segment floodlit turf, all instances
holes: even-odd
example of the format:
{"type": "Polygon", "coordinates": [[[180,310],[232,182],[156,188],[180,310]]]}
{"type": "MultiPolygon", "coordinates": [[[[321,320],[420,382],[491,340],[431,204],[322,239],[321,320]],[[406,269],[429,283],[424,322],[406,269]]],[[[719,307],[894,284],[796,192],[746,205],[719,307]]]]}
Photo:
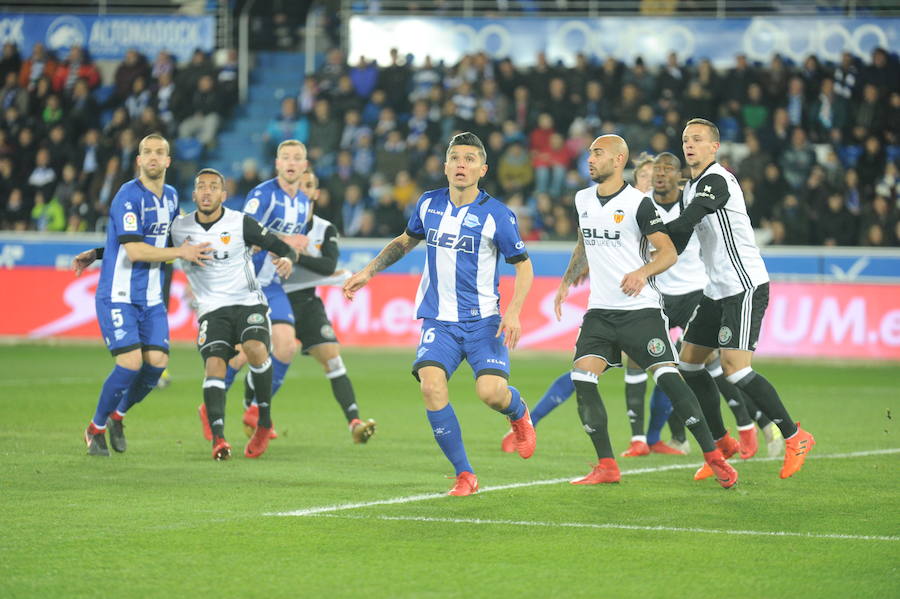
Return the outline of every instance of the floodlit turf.
{"type": "MultiPolygon", "coordinates": [[[[239,383],[231,393],[226,430],[236,456],[225,464],[212,461],[195,412],[201,400],[201,360],[192,348],[173,349],[173,386],[153,393],[126,418],[129,452],[104,459],[86,457],[81,437],[112,361],[99,346],[0,345],[0,597],[724,597],[900,597],[900,506],[897,469],[900,452],[898,367],[760,362],[758,367],[779,389],[793,415],[815,434],[818,444],[801,472],[789,480],[778,479],[779,461],[737,461],[741,481],[735,491],[723,491],[712,481],[694,482],[691,477],[699,455],[618,459],[625,476],[619,485],[576,487],[565,482],[537,483],[583,476],[594,462],[592,446],[578,423],[574,397],[539,425],[536,455],[528,461],[498,451],[507,422],[475,399],[470,371],[464,365],[451,382],[451,394],[483,492],[470,498],[444,497],[452,471],[433,441],[409,367],[413,351],[345,351],[345,360],[364,416],[378,419],[378,432],[366,447],[353,445],[327,381],[311,358],[299,358],[273,405],[275,424],[281,435],[258,461],[243,458],[239,383]],[[308,516],[269,516],[307,510],[308,516]],[[872,455],[836,456],[882,450],[872,455]]],[[[512,378],[532,407],[548,384],[567,367],[566,355],[514,353],[512,378]]],[[[625,450],[628,434],[620,372],[612,371],[601,382],[616,450],[625,450]]]]}

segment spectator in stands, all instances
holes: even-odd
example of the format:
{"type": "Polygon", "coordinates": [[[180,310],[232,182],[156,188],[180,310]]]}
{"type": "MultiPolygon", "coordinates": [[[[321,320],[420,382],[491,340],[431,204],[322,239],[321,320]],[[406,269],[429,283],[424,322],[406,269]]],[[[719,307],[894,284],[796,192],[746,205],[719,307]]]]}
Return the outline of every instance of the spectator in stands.
{"type": "Polygon", "coordinates": [[[642,104],[638,109],[636,120],[629,123],[623,124],[622,129],[624,135],[627,140],[631,152],[636,153],[646,151],[650,145],[650,140],[657,129],[653,122],[654,116],[652,107],[648,104],[642,104]]]}
{"type": "Polygon", "coordinates": [[[76,189],[66,210],[66,232],[84,232],[93,229],[93,217],[90,206],[83,191],[79,189],[76,189]]]}
{"type": "Polygon", "coordinates": [[[38,123],[39,135],[46,135],[54,125],[62,122],[64,113],[62,103],[60,97],[56,94],[50,94],[47,98],[38,123]]]}
{"type": "Polygon", "coordinates": [[[93,97],[85,80],[79,79],[74,85],[70,99],[65,122],[68,128],[68,135],[73,139],[79,139],[87,129],[98,126],[99,122],[100,110],[96,101],[93,97]]]}
{"type": "Polygon", "coordinates": [[[339,146],[341,131],[341,123],[332,116],[330,102],[322,97],[316,101],[312,117],[310,121],[310,159],[320,168],[328,168],[333,165],[334,155],[339,146]]]}
{"type": "Polygon", "coordinates": [[[408,94],[410,90],[411,73],[409,64],[401,61],[397,48],[391,48],[390,53],[390,64],[380,72],[378,79],[379,85],[386,93],[386,103],[399,112],[403,113],[408,110],[408,94]]]}
{"type": "MultiPolygon", "coordinates": [[[[511,110],[512,119],[521,132],[530,131],[538,121],[539,113],[538,108],[531,99],[531,94],[526,85],[520,85],[515,88],[511,110]]],[[[441,137],[446,139],[446,136],[441,137]]]]}
{"type": "MultiPolygon", "coordinates": [[[[826,210],[827,199],[835,190],[831,188],[827,183],[824,169],[820,165],[815,165],[811,170],[798,197],[800,197],[803,203],[810,212],[814,215],[820,214],[826,210]]],[[[851,202],[845,202],[849,207],[853,205],[851,202]]],[[[851,212],[856,213],[852,208],[851,212]]]]}
{"type": "Polygon", "coordinates": [[[2,51],[0,55],[0,81],[6,81],[7,75],[13,72],[18,78],[18,73],[22,65],[22,60],[16,43],[8,41],[3,44],[2,51]]]}
{"type": "Polygon", "coordinates": [[[900,70],[897,65],[896,60],[892,60],[885,48],[877,47],[872,52],[871,63],[863,68],[860,78],[860,84],[863,86],[871,85],[877,88],[881,97],[885,97],[890,93],[894,91],[900,91],[900,70]]]}
{"type": "Polygon", "coordinates": [[[781,173],[781,170],[776,163],[772,162],[765,167],[763,180],[757,184],[756,191],[758,195],[769,198],[769,201],[774,205],[780,204],[784,199],[787,194],[791,192],[790,187],[784,179],[781,173]]]}
{"type": "Polygon", "coordinates": [[[319,195],[316,200],[315,211],[320,217],[331,222],[339,232],[343,234],[344,228],[342,207],[342,203],[337,199],[333,198],[329,190],[322,186],[319,190],[319,195]]]}
{"type": "Polygon", "coordinates": [[[52,82],[49,77],[42,77],[37,81],[35,87],[30,91],[29,98],[29,114],[24,116],[34,121],[39,121],[42,117],[42,113],[48,99],[53,93],[52,82]]]}
{"type": "Polygon", "coordinates": [[[380,237],[391,238],[395,237],[404,231],[408,220],[404,216],[403,212],[390,193],[383,193],[380,196],[373,210],[375,223],[375,236],[380,237]]]}
{"type": "Polygon", "coordinates": [[[108,140],[113,140],[117,139],[120,133],[129,127],[129,120],[127,110],[123,107],[119,107],[114,110],[111,118],[104,128],[103,133],[104,138],[108,140]]]}
{"type": "Polygon", "coordinates": [[[127,50],[123,59],[116,69],[114,77],[115,99],[116,104],[121,104],[125,102],[126,98],[133,93],[134,87],[134,82],[139,78],[143,78],[145,83],[151,74],[151,70],[146,58],[135,49],[127,50]]]}
{"type": "MultiPolygon", "coordinates": [[[[895,231],[897,218],[896,215],[897,209],[892,207],[887,197],[879,194],[872,200],[871,205],[866,207],[861,218],[861,234],[859,237],[859,242],[865,244],[872,227],[876,226],[882,230],[882,239],[887,238],[887,231],[895,231]]],[[[857,239],[853,238],[850,242],[850,245],[856,243],[857,239]]],[[[847,222],[845,226],[850,225],[847,222]]]]}
{"type": "Polygon", "coordinates": [[[883,175],[885,170],[886,158],[885,152],[879,139],[880,138],[873,134],[867,137],[864,144],[864,150],[857,163],[856,168],[864,195],[867,199],[874,195],[874,189],[877,182],[883,175]]]}
{"type": "Polygon", "coordinates": [[[80,150],[76,157],[75,163],[79,171],[79,182],[83,189],[91,189],[94,177],[101,174],[109,156],[109,152],[108,147],[101,142],[100,131],[96,128],[91,128],[85,134],[81,144],[80,150]]]}
{"type": "Polygon", "coordinates": [[[48,53],[45,46],[39,42],[34,44],[30,57],[23,62],[19,75],[19,80],[20,86],[29,92],[33,91],[40,79],[45,77],[52,81],[58,65],[57,61],[48,53]]]}
{"type": "Polygon", "coordinates": [[[175,61],[171,54],[165,50],[160,50],[154,60],[151,70],[151,79],[159,81],[164,75],[168,75],[170,78],[174,79],[176,69],[175,66],[175,61]]]}
{"type": "Polygon", "coordinates": [[[857,220],[847,209],[844,203],[844,199],[840,193],[834,193],[828,196],[825,211],[819,216],[817,225],[818,243],[827,246],[840,246],[855,245],[858,227],[857,220]]]}
{"type": "Polygon", "coordinates": [[[325,61],[317,72],[317,79],[320,91],[333,99],[338,90],[338,85],[340,78],[347,74],[347,70],[342,49],[334,47],[327,51],[325,61]]]}
{"type": "Polygon", "coordinates": [[[391,197],[400,210],[407,214],[412,210],[421,192],[407,170],[401,170],[396,174],[391,191],[391,197]]]}
{"type": "Polygon", "coordinates": [[[21,189],[17,187],[11,190],[6,203],[3,216],[3,220],[7,229],[17,231],[23,231],[27,230],[30,218],[30,211],[25,201],[23,193],[21,189]]]}
{"type": "Polygon", "coordinates": [[[24,114],[28,113],[29,94],[19,85],[18,77],[18,73],[14,71],[9,71],[2,80],[5,83],[0,91],[0,109],[4,110],[8,107],[13,106],[17,109],[20,114],[24,114]]]}
{"type": "Polygon", "coordinates": [[[102,227],[105,223],[105,218],[109,213],[109,206],[114,196],[123,183],[132,177],[120,170],[121,161],[118,154],[112,154],[106,161],[103,174],[93,177],[88,192],[88,197],[93,199],[92,211],[97,219],[96,224],[102,227]]]}
{"type": "Polygon", "coordinates": [[[416,182],[420,189],[427,191],[438,189],[446,183],[446,176],[443,171],[442,159],[433,153],[426,158],[423,168],[417,172],[416,182]]]}
{"type": "Polygon", "coordinates": [[[799,190],[805,181],[816,159],[812,146],[808,143],[806,133],[802,127],[795,127],[791,134],[791,144],[782,154],[780,161],[785,179],[792,189],[799,190]]]}
{"type": "Polygon", "coordinates": [[[389,132],[386,141],[378,147],[375,152],[375,167],[378,172],[383,174],[387,180],[393,180],[399,171],[408,169],[409,158],[406,143],[403,139],[399,130],[394,130],[389,132]]]}
{"type": "Polygon", "coordinates": [[[773,220],[771,224],[773,237],[772,243],[779,245],[804,245],[809,243],[809,218],[805,206],[800,202],[795,194],[787,194],[781,203],[776,205],[773,211],[773,220]]]}
{"type": "Polygon", "coordinates": [[[268,122],[263,137],[267,155],[274,155],[277,147],[280,143],[288,139],[296,139],[305,144],[309,142],[309,121],[298,112],[296,100],[292,97],[285,97],[281,102],[279,115],[268,122]]]}
{"type": "Polygon", "coordinates": [[[535,181],[535,193],[547,192],[558,197],[562,192],[565,179],[565,175],[572,160],[572,157],[565,145],[563,136],[554,132],[549,138],[549,146],[546,150],[533,152],[532,163],[534,167],[535,181]]]}
{"type": "Polygon", "coordinates": [[[206,148],[211,148],[215,145],[215,141],[221,119],[221,105],[215,87],[215,81],[211,75],[203,75],[199,80],[196,90],[186,104],[186,118],[180,123],[178,132],[180,138],[196,137],[206,148]]]}
{"type": "Polygon", "coordinates": [[[214,69],[207,55],[202,50],[198,49],[193,52],[190,63],[179,71],[176,78],[176,88],[182,90],[188,95],[198,88],[200,80],[205,76],[214,77],[214,69]]]}
{"type": "Polygon", "coordinates": [[[65,230],[66,223],[65,212],[61,204],[54,198],[48,199],[42,190],[35,193],[33,206],[31,212],[31,219],[30,228],[37,231],[46,232],[61,232],[65,230]]]}
{"type": "Polygon", "coordinates": [[[676,98],[680,97],[686,86],[686,81],[687,77],[683,68],[679,63],[677,53],[673,51],[668,53],[665,64],[661,67],[658,79],[658,90],[653,90],[663,97],[676,98]]]}
{"type": "Polygon", "coordinates": [[[856,110],[852,122],[854,138],[861,143],[870,132],[879,132],[884,130],[887,124],[886,117],[886,104],[880,100],[881,96],[879,89],[876,85],[870,83],[863,85],[862,100],[856,106],[856,110]]]}
{"type": "Polygon", "coordinates": [[[478,100],[479,106],[487,112],[488,118],[492,123],[501,123],[509,117],[510,111],[510,102],[500,91],[495,79],[486,79],[481,82],[480,89],[480,94],[478,100]]]}
{"type": "Polygon", "coordinates": [[[20,129],[17,136],[17,145],[14,164],[16,165],[16,177],[20,180],[24,181],[28,179],[35,167],[37,150],[38,148],[32,128],[25,126],[20,129]]]}
{"type": "Polygon", "coordinates": [[[741,103],[747,94],[747,90],[750,84],[758,81],[758,76],[755,70],[748,62],[746,55],[742,54],[738,54],[735,58],[735,66],[729,70],[725,77],[722,88],[724,100],[729,103],[741,103]]]}
{"type": "Polygon", "coordinates": [[[138,119],[132,121],[131,129],[137,139],[141,139],[147,135],[154,133],[160,134],[164,137],[168,137],[169,133],[167,124],[160,119],[152,106],[147,106],[142,111],[138,119]]]}
{"type": "Polygon", "coordinates": [[[48,150],[50,157],[50,166],[57,174],[61,173],[63,166],[75,160],[75,149],[67,137],[65,127],[61,124],[56,124],[50,130],[46,138],[42,143],[42,147],[48,150]]]}
{"type": "Polygon", "coordinates": [[[77,79],[85,79],[91,91],[100,85],[100,73],[81,46],[74,45],[70,48],[67,60],[58,67],[53,76],[53,90],[69,97],[77,79]]]}
{"type": "Polygon", "coordinates": [[[779,103],[787,95],[788,82],[790,77],[790,73],[785,64],[783,58],[778,54],[774,54],[771,59],[768,68],[763,71],[760,75],[760,83],[762,87],[764,98],[769,106],[779,103]]]}
{"type": "Polygon", "coordinates": [[[217,53],[218,64],[218,70],[216,76],[216,87],[221,97],[223,114],[229,116],[238,101],[238,55],[236,49],[223,49],[217,53]]]}
{"type": "Polygon", "coordinates": [[[741,116],[742,126],[755,132],[759,130],[768,123],[768,108],[764,102],[762,88],[758,83],[754,82],[748,86],[747,99],[741,109],[741,116]]]}
{"type": "Polygon", "coordinates": [[[642,100],[640,92],[637,86],[632,83],[627,83],[622,86],[618,104],[614,106],[613,113],[613,120],[619,124],[633,123],[637,121],[638,110],[642,104],[642,100]]]}
{"type": "Polygon", "coordinates": [[[77,177],[77,171],[73,163],[69,162],[64,165],[61,171],[61,177],[54,190],[51,197],[55,198],[65,210],[70,205],[74,194],[79,188],[77,177]]]}
{"type": "Polygon", "coordinates": [[[146,79],[142,76],[138,76],[133,80],[131,92],[126,98],[124,102],[124,107],[128,113],[129,119],[135,119],[139,118],[145,108],[151,105],[151,93],[146,84],[146,79]]]}
{"type": "Polygon", "coordinates": [[[828,143],[831,138],[831,130],[836,129],[843,130],[848,123],[848,106],[846,100],[834,92],[834,80],[828,76],[822,79],[819,94],[810,106],[809,117],[809,126],[810,136],[813,141],[819,143],[828,143]]]}
{"type": "Polygon", "coordinates": [[[165,71],[159,75],[150,103],[155,109],[160,119],[169,127],[174,129],[175,123],[175,118],[176,104],[177,98],[173,72],[165,71]]]}
{"type": "Polygon", "coordinates": [[[715,113],[713,95],[711,91],[704,88],[699,80],[693,80],[688,84],[685,96],[681,100],[680,105],[682,114],[689,118],[704,118],[714,121],[718,120],[718,114],[715,113]]]}
{"type": "Polygon", "coordinates": [[[373,129],[376,143],[383,143],[388,135],[391,131],[398,130],[399,122],[394,109],[389,106],[385,106],[381,111],[373,129]]]}
{"type": "Polygon", "coordinates": [[[353,168],[353,160],[352,153],[348,150],[341,150],[337,152],[333,173],[327,182],[327,186],[332,197],[341,199],[345,197],[347,187],[352,185],[361,186],[365,184],[365,179],[356,173],[353,168]]]}
{"type": "MultiPolygon", "coordinates": [[[[364,56],[360,56],[357,65],[351,68],[349,74],[355,90],[358,96],[364,100],[368,100],[374,91],[378,82],[379,71],[374,61],[367,61],[364,56]]],[[[430,60],[429,56],[426,60],[430,60]]]]}
{"type": "Polygon", "coordinates": [[[246,198],[247,194],[262,181],[258,168],[258,164],[256,160],[252,158],[246,158],[242,163],[241,174],[236,184],[236,195],[242,198],[246,198]]]}
{"type": "Polygon", "coordinates": [[[337,118],[342,119],[347,111],[354,110],[359,110],[363,107],[363,102],[354,89],[351,80],[348,75],[342,75],[338,80],[336,88],[331,95],[332,99],[332,110],[337,118]]]}
{"type": "Polygon", "coordinates": [[[344,226],[344,235],[351,237],[357,236],[363,224],[364,215],[367,209],[367,203],[362,193],[360,185],[352,184],[345,188],[344,200],[342,209],[344,226]]]}
{"type": "Polygon", "coordinates": [[[548,91],[542,95],[542,111],[550,114],[558,131],[562,132],[567,131],[573,120],[576,115],[576,109],[570,99],[564,78],[556,76],[550,79],[548,91]]]}
{"type": "Polygon", "coordinates": [[[763,178],[765,167],[772,159],[770,155],[762,149],[757,134],[752,131],[748,131],[745,135],[745,142],[748,152],[739,163],[737,173],[740,179],[749,178],[756,182],[760,182],[763,178]]]}

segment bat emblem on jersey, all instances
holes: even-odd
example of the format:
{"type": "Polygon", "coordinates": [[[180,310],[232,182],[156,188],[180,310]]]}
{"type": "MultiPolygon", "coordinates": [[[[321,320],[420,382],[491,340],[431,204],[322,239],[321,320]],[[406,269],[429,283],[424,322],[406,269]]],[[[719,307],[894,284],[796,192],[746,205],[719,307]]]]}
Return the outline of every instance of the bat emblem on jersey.
{"type": "Polygon", "coordinates": [[[613,219],[616,224],[620,224],[623,221],[624,217],[624,211],[622,210],[616,210],[613,215],[613,219]]]}
{"type": "Polygon", "coordinates": [[[231,237],[230,233],[226,232],[222,232],[221,234],[220,232],[220,239],[224,244],[228,244],[230,241],[231,237]]]}

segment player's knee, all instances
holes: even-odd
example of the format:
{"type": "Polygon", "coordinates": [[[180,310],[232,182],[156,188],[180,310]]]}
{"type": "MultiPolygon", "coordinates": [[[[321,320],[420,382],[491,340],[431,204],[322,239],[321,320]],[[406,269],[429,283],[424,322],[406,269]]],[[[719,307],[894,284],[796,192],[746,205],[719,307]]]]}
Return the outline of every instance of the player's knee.
{"type": "Polygon", "coordinates": [[[258,340],[248,340],[243,343],[243,349],[247,359],[252,364],[261,364],[268,356],[268,347],[262,342],[258,340]]]}
{"type": "Polygon", "coordinates": [[[342,359],[340,355],[335,357],[325,360],[325,376],[329,379],[334,379],[345,375],[347,371],[342,359]]]}
{"type": "Polygon", "coordinates": [[[226,373],[226,362],[223,358],[216,356],[211,356],[205,360],[205,377],[224,378],[226,373]]]}
{"type": "Polygon", "coordinates": [[[130,370],[139,370],[143,364],[143,359],[139,351],[135,350],[127,353],[117,355],[115,361],[117,365],[130,370]]]}
{"type": "Polygon", "coordinates": [[[723,351],[720,355],[721,365],[722,369],[727,377],[745,369],[750,368],[752,355],[748,352],[731,352],[723,351]]]}
{"type": "Polygon", "coordinates": [[[476,393],[483,402],[494,409],[499,409],[504,408],[507,398],[509,392],[506,380],[499,377],[495,377],[499,380],[479,380],[476,384],[476,393]]]}

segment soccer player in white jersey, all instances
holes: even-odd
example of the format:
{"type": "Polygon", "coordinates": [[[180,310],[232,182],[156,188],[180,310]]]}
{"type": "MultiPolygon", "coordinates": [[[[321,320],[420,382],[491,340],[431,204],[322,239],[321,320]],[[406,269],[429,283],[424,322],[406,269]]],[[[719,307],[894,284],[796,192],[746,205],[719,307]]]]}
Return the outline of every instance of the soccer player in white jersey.
{"type": "Polygon", "coordinates": [[[281,275],[288,276],[297,257],[293,249],[251,217],[223,206],[226,195],[224,177],[215,169],[203,169],[196,175],[193,198],[198,210],[176,218],[172,225],[173,243],[208,243],[213,250],[211,258],[203,268],[190,263],[182,264],[197,303],[199,327],[197,345],[204,362],[203,400],[212,434],[212,457],[216,460],[229,459],[232,449],[224,436],[226,363],[236,354],[236,346],[240,343],[247,356],[259,404],[258,426],[244,450],[245,457],[257,458],[266,451],[272,426],[270,411],[272,372],[269,350],[271,335],[266,300],[252,267],[251,246],[258,246],[279,256],[272,260],[281,275]]]}
{"type": "Polygon", "coordinates": [[[450,140],[444,168],[450,187],[425,192],[418,200],[405,232],[393,240],[363,269],[351,277],[344,285],[344,294],[350,299],[376,274],[399,260],[422,240],[426,241],[426,261],[416,299],[417,317],[423,320],[420,342],[413,366],[413,375],[419,380],[428,419],[436,441],[456,470],[456,482],[449,495],[464,496],[477,492],[479,483],[465,452],[459,423],[448,397],[448,380],[465,357],[474,372],[476,394],[485,404],[507,416],[517,437],[517,450],[521,457],[528,458],[534,453],[535,437],[528,410],[517,389],[509,385],[509,350],[515,348],[521,334],[520,313],[533,279],[533,268],[518,230],[515,214],[503,204],[478,188],[479,181],[487,172],[486,153],[482,142],[475,134],[459,133],[450,140]],[[501,318],[499,306],[499,260],[501,253],[515,269],[514,294],[501,318]]]}
{"type": "MultiPolygon", "coordinates": [[[[666,225],[678,246],[683,247],[695,229],[709,281],[699,305],[686,330],[680,354],[680,369],[700,401],[714,436],[721,441],[726,432],[722,421],[717,390],[704,364],[712,351],[718,348],[726,377],[751,399],[760,410],[778,426],[785,440],[785,456],[780,476],[786,478],[798,472],[815,443],[814,437],[792,420],[774,387],[761,375],[752,369],[751,363],[769,296],[769,277],[755,240],[741,189],[735,177],[715,160],[720,143],[717,126],[708,120],[696,118],[688,121],[682,136],[684,154],[692,175],[683,192],[684,210],[679,217],[666,225]]],[[[695,477],[702,478],[710,474],[702,467],[695,477]]]]}
{"type": "Polygon", "coordinates": [[[88,455],[110,456],[104,433],[109,425],[110,443],[116,452],[126,451],[123,418],[128,409],[141,400],[155,387],[168,362],[169,334],[167,315],[161,293],[163,282],[162,263],[178,258],[201,267],[212,254],[208,244],[182,244],[178,247],[168,247],[169,228],[177,214],[178,200],[175,189],[164,183],[166,170],[171,162],[169,143],[159,134],[150,134],[140,141],[136,160],[140,176],[123,184],[111,202],[106,246],[81,252],[71,264],[78,275],[97,258],[104,258],[95,298],[97,317],[106,345],[115,359],[115,366],[104,382],[94,416],[84,434],[88,455]]]}
{"type": "MultiPolygon", "coordinates": [[[[311,209],[309,198],[300,189],[300,179],[308,164],[306,146],[301,142],[291,138],[280,143],[277,149],[275,163],[276,177],[261,183],[248,193],[243,211],[271,231],[279,235],[297,251],[302,251],[304,240],[297,238],[306,225],[311,209]]],[[[272,324],[272,352],[273,372],[272,395],[276,395],[297,350],[294,338],[295,316],[283,287],[273,267],[264,254],[258,254],[254,259],[258,277],[268,302],[272,324]]],[[[257,402],[252,396],[252,378],[245,383],[250,388],[245,397],[248,403],[243,419],[245,425],[250,431],[256,428],[257,402]]],[[[236,373],[244,361],[239,358],[228,367],[225,386],[230,387],[236,373]]]]}
{"type": "MultiPolygon", "coordinates": [[[[699,240],[694,236],[680,255],[676,264],[656,278],[656,284],[663,296],[665,312],[671,327],[679,327],[683,331],[698,305],[708,282],[704,265],[700,257],[699,240]]],[[[668,152],[663,152],[655,159],[653,167],[652,198],[663,221],[670,222],[681,214],[681,193],[678,186],[681,175],[681,162],[676,156],[668,152]]],[[[748,412],[743,394],[725,378],[717,352],[714,352],[705,366],[715,382],[717,387],[734,414],[740,435],[740,454],[743,459],[751,458],[757,451],[757,441],[755,425],[748,412]]],[[[660,441],[660,431],[671,411],[671,404],[661,389],[657,388],[653,391],[647,435],[647,443],[653,453],[686,453],[688,446],[684,428],[676,416],[669,420],[673,436],[671,447],[660,441]]],[[[728,452],[735,452],[738,442],[727,435],[722,445],[728,447],[728,452]]],[[[771,423],[766,420],[760,423],[761,428],[771,423]]]]}
{"type": "Polygon", "coordinates": [[[735,486],[738,476],[716,447],[696,399],[676,369],[675,350],[668,336],[668,323],[662,311],[662,300],[652,278],[676,263],[676,252],[652,201],[623,180],[622,174],[628,159],[628,149],[624,139],[615,135],[603,135],[591,144],[588,158],[589,172],[595,184],[578,192],[574,199],[579,221],[579,239],[555,298],[556,316],[561,319],[563,305],[571,285],[588,273],[590,280],[589,303],[577,340],[571,377],[575,385],[579,416],[598,456],[598,463],[586,477],[574,480],[573,484],[618,483],[620,476],[609,438],[607,416],[597,385],[599,376],[609,367],[621,366],[620,356],[623,351],[642,367],[652,373],[656,382],[672,400],[674,408],[698,442],[719,483],[725,488],[735,486]],[[656,249],[651,255],[650,244],[656,249]]]}
{"type": "MultiPolygon", "coordinates": [[[[295,318],[295,335],[304,355],[311,355],[318,361],[331,385],[334,397],[344,413],[354,443],[365,444],[376,431],[376,422],[372,419],[361,420],[355,393],[340,353],[340,347],[333,328],[321,300],[315,291],[318,285],[342,285],[351,274],[347,271],[336,271],[340,251],[338,244],[339,235],[333,223],[315,215],[310,208],[306,225],[301,233],[306,239],[305,248],[299,255],[297,266],[289,277],[282,282],[295,318]]],[[[314,206],[319,194],[318,177],[308,169],[301,177],[300,188],[314,206]]]]}

